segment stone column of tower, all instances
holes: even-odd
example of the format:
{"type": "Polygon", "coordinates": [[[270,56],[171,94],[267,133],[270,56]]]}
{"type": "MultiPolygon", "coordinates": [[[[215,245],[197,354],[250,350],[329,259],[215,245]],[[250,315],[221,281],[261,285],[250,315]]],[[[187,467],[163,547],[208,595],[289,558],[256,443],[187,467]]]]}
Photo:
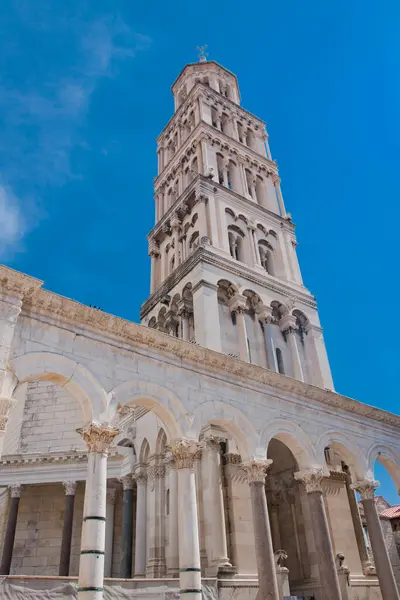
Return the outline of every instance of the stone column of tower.
{"type": "Polygon", "coordinates": [[[207,61],[204,56],[202,62],[186,65],[172,86],[176,111],[157,139],[158,174],[155,180],[155,225],[148,235],[149,251],[152,263],[151,295],[141,308],[142,323],[166,333],[265,367],[316,386],[334,389],[315,300],[303,284],[296,252],[295,227],[284,204],[277,164],[271,157],[265,123],[240,105],[240,93],[236,76],[214,61],[207,61]],[[261,313],[270,315],[266,324],[258,318],[261,313]],[[289,330],[282,321],[291,323],[289,330]],[[240,315],[236,309],[240,300],[240,315]]]}

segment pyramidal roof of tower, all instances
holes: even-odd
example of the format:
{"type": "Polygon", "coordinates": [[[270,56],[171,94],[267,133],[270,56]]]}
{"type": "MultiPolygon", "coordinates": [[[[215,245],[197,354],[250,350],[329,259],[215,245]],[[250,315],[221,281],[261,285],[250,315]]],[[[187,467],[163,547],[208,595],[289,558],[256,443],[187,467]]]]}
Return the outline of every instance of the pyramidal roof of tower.
{"type": "Polygon", "coordinates": [[[213,65],[219,68],[235,78],[235,79],[238,86],[237,76],[232,72],[224,67],[216,61],[210,60],[212,61],[196,62],[186,64],[178,76],[173,83],[171,87],[173,91],[181,78],[185,73],[188,68],[192,67],[196,67],[200,69],[203,69],[212,65],[213,65]]]}

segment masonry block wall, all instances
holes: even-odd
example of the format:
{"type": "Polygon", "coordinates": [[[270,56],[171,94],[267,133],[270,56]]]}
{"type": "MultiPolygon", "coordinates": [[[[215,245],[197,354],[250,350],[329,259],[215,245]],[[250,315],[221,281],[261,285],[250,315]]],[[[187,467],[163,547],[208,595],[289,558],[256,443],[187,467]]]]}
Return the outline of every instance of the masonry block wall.
{"type": "Polygon", "coordinates": [[[389,519],[381,518],[380,521],[386,544],[397,584],[400,590],[400,558],[397,550],[396,543],[393,530],[392,529],[391,521],[389,519]]]}
{"type": "Polygon", "coordinates": [[[63,388],[54,384],[44,381],[28,383],[22,421],[18,453],[43,452],[41,453],[75,450],[86,451],[81,437],[75,430],[84,425],[83,413],[77,401],[63,388]]]}

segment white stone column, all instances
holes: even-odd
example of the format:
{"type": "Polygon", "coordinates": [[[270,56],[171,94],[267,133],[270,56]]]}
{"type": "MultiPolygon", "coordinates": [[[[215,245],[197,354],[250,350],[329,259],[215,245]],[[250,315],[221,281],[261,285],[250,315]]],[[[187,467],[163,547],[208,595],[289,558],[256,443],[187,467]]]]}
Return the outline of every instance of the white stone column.
{"type": "Polygon", "coordinates": [[[376,569],[383,600],[399,600],[400,596],[397,587],[392,567],[381,526],[374,496],[375,488],[379,486],[379,482],[372,480],[363,480],[355,483],[353,487],[360,495],[361,500],[364,510],[368,533],[371,544],[376,569]]]}
{"type": "Polygon", "coordinates": [[[193,309],[194,315],[196,343],[203,347],[208,348],[221,352],[221,338],[217,290],[217,286],[211,283],[202,280],[194,284],[193,289],[193,309]]]}
{"type": "Polygon", "coordinates": [[[88,464],[84,503],[78,587],[78,600],[103,600],[103,595],[105,543],[107,474],[107,456],[109,447],[119,431],[115,428],[108,425],[92,422],[79,431],[88,447],[88,464]]]}
{"type": "Polygon", "coordinates": [[[259,599],[280,600],[272,542],[271,530],[268,513],[265,489],[265,481],[267,469],[271,464],[272,460],[260,460],[254,459],[245,465],[248,481],[250,487],[256,555],[259,587],[259,599]]]}
{"type": "Polygon", "coordinates": [[[277,196],[278,203],[280,211],[282,217],[286,217],[286,211],[284,203],[280,185],[280,178],[276,175],[273,179],[273,181],[275,188],[277,196]]]}
{"type": "Polygon", "coordinates": [[[190,341],[189,319],[189,312],[186,308],[182,308],[179,313],[180,319],[181,317],[182,329],[182,339],[185,341],[190,341]]]}
{"type": "Polygon", "coordinates": [[[179,522],[179,552],[180,590],[186,600],[201,600],[202,595],[201,586],[201,574],[199,540],[198,521],[194,464],[199,450],[199,445],[196,440],[180,439],[175,442],[172,448],[178,473],[178,500],[179,522]]]}
{"type": "Polygon", "coordinates": [[[203,451],[203,458],[206,462],[207,468],[208,484],[206,492],[206,503],[209,513],[211,532],[211,560],[213,567],[217,567],[217,573],[219,567],[232,567],[228,557],[225,518],[223,495],[222,477],[221,454],[220,442],[224,440],[208,432],[205,438],[205,447],[203,451]]]}
{"type": "Polygon", "coordinates": [[[169,493],[169,504],[168,527],[168,544],[167,567],[167,577],[178,577],[179,571],[179,534],[178,523],[179,519],[178,510],[178,479],[175,460],[171,452],[171,454],[167,456],[166,463],[168,471],[169,493]]]}
{"type": "Polygon", "coordinates": [[[303,369],[301,364],[299,351],[298,346],[296,320],[294,316],[289,314],[283,316],[280,321],[279,325],[282,332],[286,337],[291,353],[293,370],[294,378],[304,382],[305,380],[303,369]]]}
{"type": "Polygon", "coordinates": [[[272,157],[269,144],[268,137],[269,137],[267,133],[265,132],[264,136],[264,140],[267,157],[270,160],[272,160],[272,157]]]}
{"type": "Polygon", "coordinates": [[[249,362],[249,357],[247,337],[244,313],[247,301],[245,297],[235,294],[237,295],[233,296],[229,302],[229,307],[231,311],[236,314],[237,328],[238,332],[239,354],[240,359],[244,361],[249,362]]]}
{"type": "Polygon", "coordinates": [[[309,324],[306,328],[305,346],[306,354],[308,360],[309,370],[311,374],[312,384],[322,388],[334,390],[334,386],[331,371],[321,328],[317,326],[309,324]]]}
{"type": "Polygon", "coordinates": [[[111,488],[107,490],[106,509],[106,521],[105,544],[105,556],[104,577],[112,577],[113,548],[114,536],[114,520],[115,510],[116,488],[111,488]]]}
{"type": "Polygon", "coordinates": [[[256,245],[255,234],[255,229],[256,229],[254,224],[249,223],[247,227],[249,233],[251,252],[252,259],[253,265],[254,266],[258,265],[261,266],[261,263],[257,243],[256,245]]]}
{"type": "Polygon", "coordinates": [[[147,475],[149,483],[149,494],[154,493],[152,505],[152,509],[154,509],[150,515],[149,532],[149,544],[148,561],[146,569],[147,576],[153,578],[159,578],[165,576],[166,567],[165,560],[165,506],[164,502],[165,496],[165,465],[162,457],[156,457],[155,463],[150,465],[147,470],[147,475]]]}
{"type": "Polygon", "coordinates": [[[141,467],[135,472],[135,477],[137,484],[137,499],[136,522],[135,551],[135,577],[145,577],[146,571],[146,564],[147,534],[146,530],[147,508],[147,478],[145,469],[141,467]]]}
{"type": "Polygon", "coordinates": [[[268,369],[275,372],[279,372],[276,357],[275,350],[273,342],[272,327],[272,308],[269,306],[263,306],[258,309],[257,313],[258,319],[262,322],[263,326],[264,339],[266,351],[268,369]]]}

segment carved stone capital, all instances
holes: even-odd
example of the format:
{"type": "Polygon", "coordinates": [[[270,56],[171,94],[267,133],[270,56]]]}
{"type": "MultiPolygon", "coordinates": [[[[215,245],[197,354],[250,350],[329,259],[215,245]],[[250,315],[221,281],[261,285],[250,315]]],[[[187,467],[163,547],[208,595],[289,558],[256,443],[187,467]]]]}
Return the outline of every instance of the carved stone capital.
{"type": "Polygon", "coordinates": [[[242,460],[240,455],[235,453],[228,453],[223,456],[223,460],[225,465],[231,465],[238,466],[242,464],[242,460]]]}
{"type": "Polygon", "coordinates": [[[380,482],[374,480],[366,479],[361,481],[358,481],[351,485],[351,488],[359,493],[361,500],[374,499],[375,489],[380,486],[380,482]]]}
{"type": "Polygon", "coordinates": [[[124,492],[126,490],[133,490],[134,486],[134,480],[132,474],[127,474],[121,478],[121,482],[123,487],[124,492]]]}
{"type": "Polygon", "coordinates": [[[293,315],[287,314],[282,316],[279,322],[279,326],[282,333],[292,333],[296,331],[296,319],[293,315]]]}
{"type": "Polygon", "coordinates": [[[152,465],[148,467],[147,471],[147,475],[149,479],[149,480],[153,481],[156,479],[161,478],[165,476],[165,465],[163,464],[159,464],[157,465],[152,465]]]}
{"type": "Polygon", "coordinates": [[[12,498],[20,498],[22,490],[22,485],[20,484],[14,484],[10,486],[9,485],[11,499],[12,498]]]}
{"type": "Polygon", "coordinates": [[[257,308],[256,313],[257,315],[259,320],[263,323],[271,323],[273,319],[272,314],[272,307],[260,304],[257,308]]]}
{"type": "Polygon", "coordinates": [[[147,471],[145,467],[139,467],[135,472],[135,479],[137,483],[137,485],[142,485],[146,483],[147,481],[147,471]]]}
{"type": "Polygon", "coordinates": [[[235,295],[231,297],[228,303],[230,311],[234,313],[238,313],[239,314],[244,312],[247,304],[247,298],[239,294],[235,294],[235,295]]]}
{"type": "Polygon", "coordinates": [[[172,446],[172,452],[175,458],[176,463],[176,467],[178,470],[183,469],[194,469],[194,464],[201,450],[199,443],[195,440],[182,438],[174,442],[172,446]]]}
{"type": "Polygon", "coordinates": [[[82,435],[83,439],[87,446],[89,452],[107,453],[110,446],[114,439],[119,434],[119,429],[106,424],[102,424],[94,422],[91,422],[83,428],[77,430],[80,435],[82,435]]]}
{"type": "Polygon", "coordinates": [[[326,475],[324,469],[319,467],[315,467],[315,468],[304,470],[294,473],[294,478],[304,484],[307,493],[320,492],[322,493],[322,480],[326,475]]]}
{"type": "Polygon", "coordinates": [[[62,483],[65,491],[65,495],[68,496],[75,496],[76,492],[77,483],[74,481],[66,481],[62,483]]]}
{"type": "Polygon", "coordinates": [[[220,454],[221,452],[221,448],[220,444],[224,441],[224,438],[213,434],[209,434],[204,439],[204,446],[209,450],[216,453],[216,454],[220,454]]]}
{"type": "Polygon", "coordinates": [[[273,461],[269,459],[262,460],[254,459],[242,465],[246,473],[248,482],[250,484],[261,483],[265,483],[265,480],[268,468],[269,468],[273,461]]]}

